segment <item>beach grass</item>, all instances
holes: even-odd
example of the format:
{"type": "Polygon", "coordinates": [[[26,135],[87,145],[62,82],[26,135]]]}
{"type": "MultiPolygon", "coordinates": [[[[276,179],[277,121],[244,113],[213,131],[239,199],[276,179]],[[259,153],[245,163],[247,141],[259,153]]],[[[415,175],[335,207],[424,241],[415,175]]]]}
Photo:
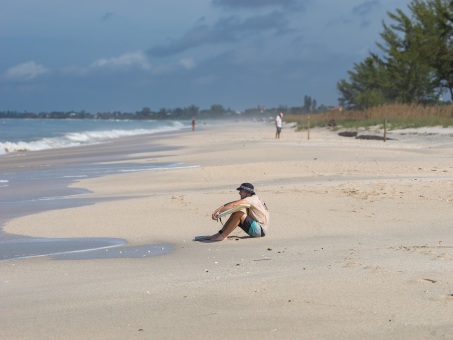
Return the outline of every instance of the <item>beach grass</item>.
{"type": "Polygon", "coordinates": [[[346,110],[342,111],[336,110],[328,111],[323,113],[306,115],[285,115],[285,121],[289,123],[296,123],[299,130],[307,129],[308,125],[311,127],[319,127],[330,126],[338,128],[355,128],[376,126],[383,127],[386,120],[388,129],[394,129],[415,128],[432,126],[453,127],[453,104],[432,106],[397,104],[392,104],[372,108],[361,111],[351,110],[346,110]]]}

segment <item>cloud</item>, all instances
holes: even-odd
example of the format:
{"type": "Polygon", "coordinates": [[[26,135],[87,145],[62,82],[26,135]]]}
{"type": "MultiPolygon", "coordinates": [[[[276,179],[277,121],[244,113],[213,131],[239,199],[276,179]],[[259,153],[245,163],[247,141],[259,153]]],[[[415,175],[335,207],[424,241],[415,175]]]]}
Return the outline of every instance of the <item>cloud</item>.
{"type": "Polygon", "coordinates": [[[369,26],[371,22],[369,18],[374,11],[381,6],[380,0],[370,0],[358,5],[353,7],[352,11],[353,15],[358,17],[361,21],[361,26],[364,27],[369,26]]]}
{"type": "Polygon", "coordinates": [[[159,64],[151,65],[147,56],[143,51],[138,50],[138,51],[126,53],[118,57],[102,58],[96,60],[87,66],[73,66],[67,67],[61,70],[61,74],[68,76],[83,77],[98,76],[101,71],[104,75],[111,74],[113,77],[116,71],[127,71],[132,76],[134,70],[146,71],[146,73],[142,72],[134,73],[145,75],[146,78],[150,75],[158,76],[176,74],[182,70],[192,70],[197,66],[195,62],[192,58],[185,57],[175,61],[171,61],[159,64]]]}
{"type": "Polygon", "coordinates": [[[234,42],[238,41],[248,35],[255,35],[264,32],[271,32],[282,33],[288,31],[288,23],[283,12],[279,11],[274,11],[268,14],[252,16],[241,20],[238,16],[230,16],[221,18],[215,24],[211,26],[204,24],[204,21],[199,22],[179,39],[170,41],[166,43],[153,46],[149,51],[150,55],[162,57],[174,55],[189,49],[206,45],[210,45],[234,42]]]}
{"type": "Polygon", "coordinates": [[[113,73],[117,71],[134,70],[139,70],[148,72],[153,71],[152,66],[146,54],[142,51],[139,50],[134,52],[129,52],[116,57],[102,58],[96,60],[87,66],[82,66],[74,65],[66,67],[60,70],[61,74],[66,76],[85,77],[89,76],[99,71],[106,71],[110,73],[113,73]]]}
{"type": "Polygon", "coordinates": [[[338,25],[349,26],[353,25],[358,22],[359,22],[361,28],[365,28],[369,27],[372,23],[378,19],[381,20],[381,16],[377,17],[374,13],[381,12],[376,10],[383,6],[382,5],[380,0],[369,0],[364,2],[359,5],[353,7],[351,11],[346,15],[339,16],[332,19],[328,21],[325,27],[329,29],[338,25]]]}
{"type": "Polygon", "coordinates": [[[6,70],[4,77],[6,80],[15,81],[26,81],[35,79],[40,76],[44,75],[50,72],[50,70],[43,66],[33,61],[28,61],[30,62],[23,63],[12,67],[6,70]]]}
{"type": "Polygon", "coordinates": [[[143,70],[147,71],[151,70],[151,65],[148,60],[146,54],[141,51],[136,51],[134,52],[127,53],[118,57],[108,58],[102,58],[95,61],[90,65],[90,68],[95,69],[120,69],[130,67],[136,67],[143,70]]]}
{"type": "Polygon", "coordinates": [[[195,67],[195,63],[192,59],[186,58],[182,59],[181,59],[179,63],[183,66],[184,69],[189,70],[194,68],[195,67]]]}
{"type": "Polygon", "coordinates": [[[114,16],[115,13],[111,12],[107,12],[101,17],[101,21],[106,21],[110,19],[114,16]]]}
{"type": "Polygon", "coordinates": [[[247,9],[252,9],[268,7],[287,7],[297,5],[299,1],[297,0],[213,0],[213,5],[225,8],[234,9],[242,8],[247,9]]]}
{"type": "Polygon", "coordinates": [[[352,12],[357,15],[362,16],[366,16],[371,14],[375,8],[380,6],[380,1],[378,0],[370,0],[358,5],[353,7],[352,12]]]}
{"type": "Polygon", "coordinates": [[[288,24],[286,16],[282,12],[278,11],[275,11],[268,14],[260,16],[256,16],[248,18],[242,22],[242,23],[238,28],[239,32],[256,31],[261,31],[274,30],[277,32],[283,32],[288,30],[287,28],[288,24]]]}
{"type": "Polygon", "coordinates": [[[208,44],[225,42],[231,38],[227,32],[222,32],[217,29],[211,28],[202,24],[203,25],[198,25],[192,28],[188,31],[179,39],[170,41],[166,43],[153,46],[149,51],[150,54],[154,56],[158,56],[162,57],[176,54],[191,48],[208,44]]]}

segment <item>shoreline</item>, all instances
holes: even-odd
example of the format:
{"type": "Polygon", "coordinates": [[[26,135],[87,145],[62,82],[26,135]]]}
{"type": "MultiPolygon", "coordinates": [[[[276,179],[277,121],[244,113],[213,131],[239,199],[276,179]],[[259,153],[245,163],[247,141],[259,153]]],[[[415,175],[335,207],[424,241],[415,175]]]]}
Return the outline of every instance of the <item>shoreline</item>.
{"type": "Polygon", "coordinates": [[[155,338],[210,337],[225,339],[235,336],[294,339],[303,334],[308,338],[443,338],[453,332],[450,314],[453,307],[452,286],[453,241],[451,235],[453,192],[453,144],[434,141],[388,141],[348,140],[329,131],[313,129],[310,142],[303,133],[284,128],[279,141],[274,139],[274,126],[269,123],[237,122],[161,140],[169,149],[155,153],[142,152],[130,156],[145,162],[156,160],[200,166],[194,168],[120,174],[82,180],[72,186],[90,189],[89,198],[109,198],[93,205],[45,212],[8,221],[4,230],[33,237],[111,237],[124,239],[132,246],[167,243],[173,250],[163,256],[77,260],[42,258],[0,263],[2,274],[0,293],[4,298],[0,307],[0,336],[5,338],[102,337],[117,339],[144,335],[155,338]],[[220,204],[237,199],[236,185],[246,181],[254,184],[258,194],[266,203],[271,213],[269,232],[264,238],[250,239],[237,229],[228,240],[216,243],[193,242],[193,237],[217,232],[218,226],[209,216],[220,204]]]}
{"type": "MultiPolygon", "coordinates": [[[[107,157],[105,152],[111,149],[120,150],[126,144],[130,145],[137,141],[152,143],[170,133],[176,134],[187,132],[187,131],[174,131],[137,137],[121,138],[106,143],[68,148],[62,148],[28,153],[21,156],[13,155],[0,167],[0,178],[3,178],[4,184],[0,201],[0,261],[10,261],[18,259],[48,256],[59,254],[63,251],[60,245],[65,245],[69,252],[74,252],[74,248],[78,247],[82,251],[92,250],[95,258],[96,250],[108,246],[112,243],[110,238],[62,238],[58,239],[52,238],[44,239],[39,236],[33,237],[8,233],[3,230],[4,225],[9,221],[24,216],[55,210],[66,209],[93,204],[110,199],[101,197],[94,199],[89,197],[90,191],[77,184],[80,179],[101,177],[117,173],[147,171],[153,171],[170,168],[182,168],[179,164],[156,162],[149,164],[139,163],[137,159],[127,160],[132,150],[142,148],[126,147],[127,153],[120,151],[107,157]],[[99,155],[103,162],[97,164],[96,157],[90,159],[84,155],[90,153],[99,155]],[[10,248],[14,243],[14,252],[10,248]],[[14,170],[20,171],[15,175],[14,170]],[[32,189],[28,190],[29,185],[32,189]]],[[[152,146],[146,151],[151,152],[168,150],[164,147],[152,146]]]]}

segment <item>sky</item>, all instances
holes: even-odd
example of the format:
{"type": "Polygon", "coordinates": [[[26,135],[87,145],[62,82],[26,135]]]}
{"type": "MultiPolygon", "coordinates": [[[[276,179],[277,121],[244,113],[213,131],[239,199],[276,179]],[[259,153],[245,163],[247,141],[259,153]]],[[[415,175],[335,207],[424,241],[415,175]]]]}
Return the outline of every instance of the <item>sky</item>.
{"type": "Polygon", "coordinates": [[[155,110],[196,105],[203,110],[217,104],[238,111],[254,107],[303,106],[305,96],[310,96],[320,105],[338,105],[339,93],[335,84],[341,79],[348,79],[347,71],[353,69],[354,64],[363,61],[370,52],[378,52],[376,45],[383,30],[382,22],[390,23],[387,13],[400,9],[407,13],[410,0],[76,0],[0,0],[0,111],[11,110],[22,112],[85,111],[92,113],[109,111],[136,112],[145,107],[155,110]]]}

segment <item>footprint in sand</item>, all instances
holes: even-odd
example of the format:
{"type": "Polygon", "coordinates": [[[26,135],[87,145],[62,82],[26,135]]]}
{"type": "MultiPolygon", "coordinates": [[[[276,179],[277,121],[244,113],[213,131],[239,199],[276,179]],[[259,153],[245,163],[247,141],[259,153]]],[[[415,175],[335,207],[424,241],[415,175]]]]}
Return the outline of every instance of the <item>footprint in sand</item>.
{"type": "Polygon", "coordinates": [[[449,254],[445,253],[441,254],[436,257],[441,260],[451,261],[453,260],[453,256],[449,254]]]}
{"type": "Polygon", "coordinates": [[[450,301],[452,301],[453,303],[453,293],[451,294],[446,294],[448,295],[443,296],[445,300],[450,301]]]}
{"type": "Polygon", "coordinates": [[[430,300],[434,301],[438,301],[450,303],[453,303],[453,293],[444,295],[437,296],[439,297],[433,298],[430,300]]]}
{"type": "Polygon", "coordinates": [[[388,272],[389,271],[380,266],[376,265],[371,265],[363,267],[363,269],[368,270],[374,273],[388,272]]]}
{"type": "Polygon", "coordinates": [[[424,255],[431,256],[433,259],[438,260],[449,261],[453,261],[453,246],[435,245],[425,245],[421,246],[403,246],[391,247],[390,249],[398,250],[403,251],[424,255]],[[442,252],[438,251],[442,248],[442,252]]]}
{"type": "Polygon", "coordinates": [[[359,262],[357,258],[358,258],[358,256],[357,252],[353,249],[349,249],[346,254],[344,259],[345,264],[344,264],[343,268],[358,267],[362,266],[362,263],[359,262]]]}
{"type": "Polygon", "coordinates": [[[190,204],[185,200],[185,196],[183,195],[174,195],[170,198],[173,200],[175,200],[181,202],[184,207],[186,207],[190,204]]]}

